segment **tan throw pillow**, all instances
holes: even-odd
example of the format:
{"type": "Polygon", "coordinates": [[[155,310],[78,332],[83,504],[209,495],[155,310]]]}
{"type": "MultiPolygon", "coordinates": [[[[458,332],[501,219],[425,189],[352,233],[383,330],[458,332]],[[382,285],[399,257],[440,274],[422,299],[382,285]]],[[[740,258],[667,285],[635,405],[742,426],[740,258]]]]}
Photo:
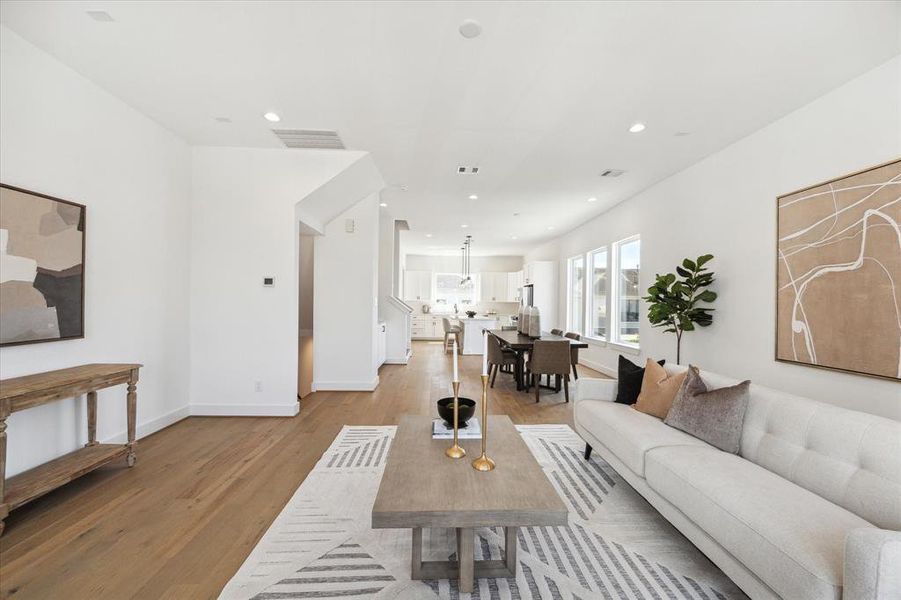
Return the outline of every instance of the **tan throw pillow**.
{"type": "Polygon", "coordinates": [[[676,395],[686,376],[686,371],[669,377],[663,367],[651,358],[647,360],[640,393],[633,408],[661,419],[666,417],[676,395]]]}

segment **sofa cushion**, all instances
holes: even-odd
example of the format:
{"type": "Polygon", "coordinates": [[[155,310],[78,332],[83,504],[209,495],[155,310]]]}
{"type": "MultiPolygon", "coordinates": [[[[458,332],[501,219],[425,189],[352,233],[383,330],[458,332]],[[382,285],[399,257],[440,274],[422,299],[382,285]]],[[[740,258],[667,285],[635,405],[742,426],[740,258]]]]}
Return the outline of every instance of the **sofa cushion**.
{"type": "MultiPolygon", "coordinates": [[[[845,409],[752,383],[749,388],[750,395],[741,438],[741,456],[858,515],[881,528],[901,530],[901,422],[857,411],[845,409]]],[[[709,387],[715,388],[735,385],[739,380],[701,370],[700,374],[709,387]]],[[[667,364],[665,368],[669,374],[685,372],[685,366],[667,364]]]]}
{"type": "MultiPolygon", "coordinates": [[[[615,402],[631,405],[635,403],[641,390],[642,383],[645,371],[644,367],[635,364],[621,355],[619,355],[618,364],[618,387],[615,402]]],[[[666,363],[664,358],[657,363],[662,366],[666,363]]]]}
{"type": "Polygon", "coordinates": [[[637,410],[657,417],[661,419],[665,418],[680,387],[686,376],[685,372],[669,375],[662,366],[649,358],[646,363],[645,370],[642,381],[641,390],[633,407],[637,410]]]}
{"type": "Polygon", "coordinates": [[[575,405],[575,418],[583,428],[589,431],[624,463],[639,476],[644,477],[644,456],[647,451],[660,446],[675,445],[689,445],[710,448],[708,444],[694,437],[666,425],[659,419],[635,410],[629,405],[604,401],[582,401],[575,405]]]}
{"type": "Polygon", "coordinates": [[[801,600],[808,599],[841,598],[844,540],[848,532],[856,528],[873,526],[860,517],[751,462],[734,455],[709,448],[678,446],[651,450],[646,456],[646,478],[649,486],[662,496],[718,542],[725,549],[782,597],[801,600]]]}
{"type": "Polygon", "coordinates": [[[664,423],[705,441],[719,449],[735,454],[739,453],[743,422],[748,402],[748,380],[734,386],[713,389],[709,389],[694,366],[690,366],[686,378],[676,396],[664,423]]]}

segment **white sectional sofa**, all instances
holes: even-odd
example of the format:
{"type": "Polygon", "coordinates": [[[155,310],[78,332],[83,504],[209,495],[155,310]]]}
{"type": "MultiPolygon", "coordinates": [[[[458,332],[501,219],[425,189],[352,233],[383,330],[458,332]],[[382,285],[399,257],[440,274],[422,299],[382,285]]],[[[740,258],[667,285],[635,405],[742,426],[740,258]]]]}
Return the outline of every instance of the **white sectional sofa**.
{"type": "MultiPolygon", "coordinates": [[[[576,429],[587,443],[586,456],[593,449],[752,598],[783,598],[787,600],[901,598],[901,461],[901,422],[840,408],[752,384],[739,455],[723,452],[627,405],[615,403],[616,380],[579,379],[573,413],[576,429]]],[[[700,374],[710,389],[733,385],[739,381],[704,371],[700,374]]],[[[669,373],[683,371],[686,367],[666,365],[669,373]]]]}

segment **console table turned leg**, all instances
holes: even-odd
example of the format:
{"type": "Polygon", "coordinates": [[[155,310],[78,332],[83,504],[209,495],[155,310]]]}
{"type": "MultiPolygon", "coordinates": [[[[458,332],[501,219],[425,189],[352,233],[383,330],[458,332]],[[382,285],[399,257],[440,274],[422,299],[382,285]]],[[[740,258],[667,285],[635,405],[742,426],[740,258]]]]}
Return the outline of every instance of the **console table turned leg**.
{"type": "Polygon", "coordinates": [[[135,448],[136,444],[135,440],[136,420],[136,389],[137,373],[134,372],[127,388],[127,425],[128,453],[126,457],[127,466],[131,467],[135,465],[136,459],[135,448]]]}
{"type": "Polygon", "coordinates": [[[97,445],[96,436],[97,412],[97,391],[89,391],[87,394],[87,412],[88,442],[85,446],[92,446],[97,445]]]}
{"type": "Polygon", "coordinates": [[[9,512],[8,505],[5,501],[5,478],[6,456],[6,431],[7,425],[6,420],[9,414],[8,407],[0,406],[0,535],[2,535],[4,528],[4,521],[9,512]]]}

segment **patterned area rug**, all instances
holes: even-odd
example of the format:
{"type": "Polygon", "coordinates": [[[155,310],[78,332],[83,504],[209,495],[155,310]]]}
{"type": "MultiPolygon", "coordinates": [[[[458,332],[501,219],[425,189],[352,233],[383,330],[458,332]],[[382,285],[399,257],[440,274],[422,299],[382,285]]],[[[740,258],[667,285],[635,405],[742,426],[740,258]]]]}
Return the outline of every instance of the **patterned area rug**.
{"type": "MultiPolygon", "coordinates": [[[[743,593],[600,458],[582,459],[583,441],[566,425],[530,425],[517,428],[571,511],[568,527],[529,527],[520,529],[517,578],[479,579],[472,594],[459,593],[456,580],[410,581],[411,531],[370,529],[370,515],[395,427],[345,427],[220,595],[221,600],[272,600],[333,598],[474,599],[508,600],[527,599],[669,599],[718,600],[746,598],[743,593]]],[[[424,530],[423,553],[425,560],[454,560],[455,545],[453,530],[424,530]]],[[[476,559],[503,559],[503,531],[497,527],[477,530],[476,559]]]]}

